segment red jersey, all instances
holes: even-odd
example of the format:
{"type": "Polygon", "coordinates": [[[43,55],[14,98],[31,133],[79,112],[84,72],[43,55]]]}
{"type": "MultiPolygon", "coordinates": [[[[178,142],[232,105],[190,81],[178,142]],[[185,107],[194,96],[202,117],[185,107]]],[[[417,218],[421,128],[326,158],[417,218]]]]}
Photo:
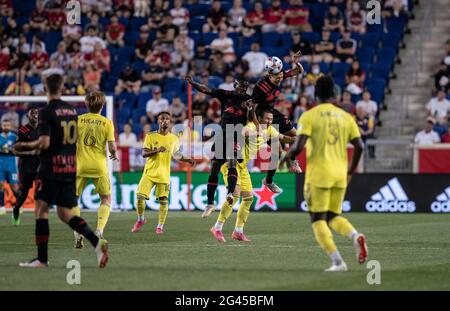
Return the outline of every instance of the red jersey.
{"type": "MultiPolygon", "coordinates": [[[[307,23],[308,19],[308,17],[306,16],[300,16],[298,17],[292,18],[288,18],[287,20],[287,24],[290,25],[303,25],[307,23]]],[[[297,12],[301,11],[304,13],[309,13],[309,9],[308,9],[304,7],[296,6],[297,7],[292,7],[287,10],[287,12],[297,12]]]]}
{"type": "MultiPolygon", "coordinates": [[[[259,105],[266,107],[273,108],[276,101],[281,92],[281,86],[276,85],[271,82],[268,76],[258,81],[253,90],[252,99],[259,105]]],[[[288,71],[283,71],[283,80],[290,77],[294,76],[292,69],[288,71]]]]}

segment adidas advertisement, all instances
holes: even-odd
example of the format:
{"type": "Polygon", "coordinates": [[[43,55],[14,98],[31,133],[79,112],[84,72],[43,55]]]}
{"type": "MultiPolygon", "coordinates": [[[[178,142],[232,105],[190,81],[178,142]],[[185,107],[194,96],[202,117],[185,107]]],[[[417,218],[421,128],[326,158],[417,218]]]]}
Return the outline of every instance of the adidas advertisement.
{"type": "MultiPolygon", "coordinates": [[[[347,190],[343,207],[343,211],[378,213],[414,213],[419,212],[446,213],[450,213],[450,178],[448,174],[355,174],[347,190]]],[[[302,191],[299,191],[297,206],[300,211],[308,211],[304,200],[302,191]]],[[[304,181],[304,174],[297,176],[297,183],[302,189],[304,181]]]]}

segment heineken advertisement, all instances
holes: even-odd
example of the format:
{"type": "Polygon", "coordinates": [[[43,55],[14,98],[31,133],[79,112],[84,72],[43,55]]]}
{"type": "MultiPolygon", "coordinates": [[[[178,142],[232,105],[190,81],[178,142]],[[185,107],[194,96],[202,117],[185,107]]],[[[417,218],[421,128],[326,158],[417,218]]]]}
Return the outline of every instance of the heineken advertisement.
{"type": "MultiPolygon", "coordinates": [[[[283,189],[283,193],[277,194],[273,193],[261,184],[261,180],[265,177],[266,173],[251,173],[254,190],[254,201],[252,209],[256,211],[261,211],[296,210],[297,195],[295,174],[285,173],[280,173],[276,174],[275,179],[276,183],[283,189]]],[[[141,172],[129,172],[125,173],[115,173],[112,183],[112,207],[115,209],[130,210],[136,208],[136,191],[141,176],[141,172]]],[[[171,178],[170,192],[169,199],[169,210],[188,210],[188,188],[186,174],[185,172],[173,172],[171,178]]],[[[208,173],[198,172],[193,172],[191,182],[191,200],[190,209],[203,210],[207,203],[207,187],[208,173]]],[[[83,207],[90,209],[95,209],[99,206],[100,200],[99,196],[94,193],[94,187],[91,182],[83,192],[80,198],[80,202],[83,207]]],[[[226,195],[226,188],[221,180],[216,193],[216,203],[220,206],[225,199],[226,195]]],[[[159,206],[153,191],[151,192],[150,199],[146,202],[148,208],[154,210],[158,210],[159,206]]],[[[238,209],[238,203],[233,208],[238,209]]]]}

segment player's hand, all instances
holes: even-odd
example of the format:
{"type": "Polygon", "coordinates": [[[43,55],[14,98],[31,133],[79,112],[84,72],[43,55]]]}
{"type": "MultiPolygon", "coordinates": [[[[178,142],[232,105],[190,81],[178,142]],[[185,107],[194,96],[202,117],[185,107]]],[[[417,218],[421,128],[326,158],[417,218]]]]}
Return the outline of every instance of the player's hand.
{"type": "Polygon", "coordinates": [[[112,153],[109,155],[109,159],[115,161],[117,161],[118,163],[119,160],[116,153],[112,153]]]}
{"type": "Polygon", "coordinates": [[[33,155],[40,155],[40,150],[32,150],[31,153],[33,155]]]}
{"type": "Polygon", "coordinates": [[[292,57],[292,61],[295,63],[298,63],[299,62],[301,57],[302,57],[302,55],[301,51],[297,51],[292,57]]]}
{"type": "Polygon", "coordinates": [[[254,100],[249,99],[249,100],[242,102],[241,106],[244,108],[249,109],[247,110],[252,110],[254,106],[253,101],[254,100]]]}
{"type": "Polygon", "coordinates": [[[157,152],[165,152],[166,150],[166,148],[162,146],[158,148],[157,147],[157,152]]]}
{"type": "Polygon", "coordinates": [[[187,75],[186,74],[185,79],[189,84],[192,84],[193,80],[191,75],[187,75]]]}
{"type": "MultiPolygon", "coordinates": [[[[17,142],[17,143],[13,145],[13,150],[16,151],[23,151],[24,147],[24,146],[23,142],[17,142]]],[[[2,147],[2,151],[3,153],[3,149],[2,147]]]]}

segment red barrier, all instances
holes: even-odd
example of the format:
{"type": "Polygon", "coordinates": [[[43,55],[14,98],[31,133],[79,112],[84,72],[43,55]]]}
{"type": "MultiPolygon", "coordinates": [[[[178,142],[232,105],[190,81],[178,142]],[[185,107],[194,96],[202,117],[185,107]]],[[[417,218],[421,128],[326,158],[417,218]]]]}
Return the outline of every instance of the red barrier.
{"type": "Polygon", "coordinates": [[[414,153],[414,173],[450,173],[450,144],[434,144],[436,145],[420,146],[415,146],[414,153]]]}

